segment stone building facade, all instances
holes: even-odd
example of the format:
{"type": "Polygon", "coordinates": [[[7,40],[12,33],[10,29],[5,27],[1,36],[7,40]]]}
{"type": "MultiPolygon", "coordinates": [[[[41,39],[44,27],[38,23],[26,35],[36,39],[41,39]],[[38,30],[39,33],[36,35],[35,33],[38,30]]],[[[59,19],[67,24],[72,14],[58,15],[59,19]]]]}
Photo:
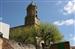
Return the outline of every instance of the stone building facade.
{"type": "MultiPolygon", "coordinates": [[[[25,18],[24,23],[25,21],[24,25],[22,25],[10,28],[10,35],[9,36],[13,35],[12,34],[12,32],[16,31],[15,30],[20,28],[20,30],[23,29],[21,30],[25,29],[28,29],[32,27],[33,26],[37,28],[39,27],[40,23],[40,19],[38,18],[37,11],[37,5],[33,2],[31,2],[27,7],[26,9],[27,13],[26,17],[25,15],[25,18]]],[[[18,31],[17,30],[17,32],[18,32],[18,31]]],[[[11,40],[11,37],[10,38],[11,40]]]]}

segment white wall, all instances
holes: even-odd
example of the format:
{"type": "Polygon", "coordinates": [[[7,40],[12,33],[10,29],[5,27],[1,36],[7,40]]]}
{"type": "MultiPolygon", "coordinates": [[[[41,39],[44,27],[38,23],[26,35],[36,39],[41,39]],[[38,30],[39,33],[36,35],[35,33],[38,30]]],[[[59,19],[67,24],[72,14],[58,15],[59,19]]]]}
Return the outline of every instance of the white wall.
{"type": "Polygon", "coordinates": [[[3,37],[7,39],[9,39],[9,31],[10,25],[6,24],[7,23],[0,22],[0,32],[3,33],[3,37]]]}

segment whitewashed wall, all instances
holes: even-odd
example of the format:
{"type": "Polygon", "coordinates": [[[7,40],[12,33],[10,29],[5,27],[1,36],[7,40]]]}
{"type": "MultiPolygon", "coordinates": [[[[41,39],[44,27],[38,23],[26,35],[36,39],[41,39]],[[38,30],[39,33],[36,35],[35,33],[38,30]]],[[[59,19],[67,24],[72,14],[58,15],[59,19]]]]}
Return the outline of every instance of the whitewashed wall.
{"type": "Polygon", "coordinates": [[[10,25],[2,22],[0,22],[0,32],[3,33],[3,37],[7,39],[9,39],[9,31],[10,25]]]}

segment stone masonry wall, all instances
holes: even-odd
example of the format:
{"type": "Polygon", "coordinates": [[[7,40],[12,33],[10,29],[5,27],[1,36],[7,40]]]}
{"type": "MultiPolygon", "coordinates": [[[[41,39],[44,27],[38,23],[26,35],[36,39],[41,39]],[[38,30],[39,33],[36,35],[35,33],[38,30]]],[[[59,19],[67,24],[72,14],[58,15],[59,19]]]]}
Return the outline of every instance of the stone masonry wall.
{"type": "Polygon", "coordinates": [[[22,44],[18,42],[12,41],[4,38],[0,38],[0,49],[36,49],[34,45],[30,44],[22,44]]]}

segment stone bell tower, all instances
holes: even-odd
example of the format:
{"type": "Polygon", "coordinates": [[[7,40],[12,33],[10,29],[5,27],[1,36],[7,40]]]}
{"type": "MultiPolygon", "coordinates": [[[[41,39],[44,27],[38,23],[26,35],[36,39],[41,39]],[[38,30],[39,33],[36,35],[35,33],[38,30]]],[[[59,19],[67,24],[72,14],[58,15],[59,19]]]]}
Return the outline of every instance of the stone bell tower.
{"type": "Polygon", "coordinates": [[[36,5],[33,1],[28,5],[27,10],[27,14],[25,18],[25,26],[38,26],[39,24],[39,19],[37,15],[37,6],[36,5]]]}

